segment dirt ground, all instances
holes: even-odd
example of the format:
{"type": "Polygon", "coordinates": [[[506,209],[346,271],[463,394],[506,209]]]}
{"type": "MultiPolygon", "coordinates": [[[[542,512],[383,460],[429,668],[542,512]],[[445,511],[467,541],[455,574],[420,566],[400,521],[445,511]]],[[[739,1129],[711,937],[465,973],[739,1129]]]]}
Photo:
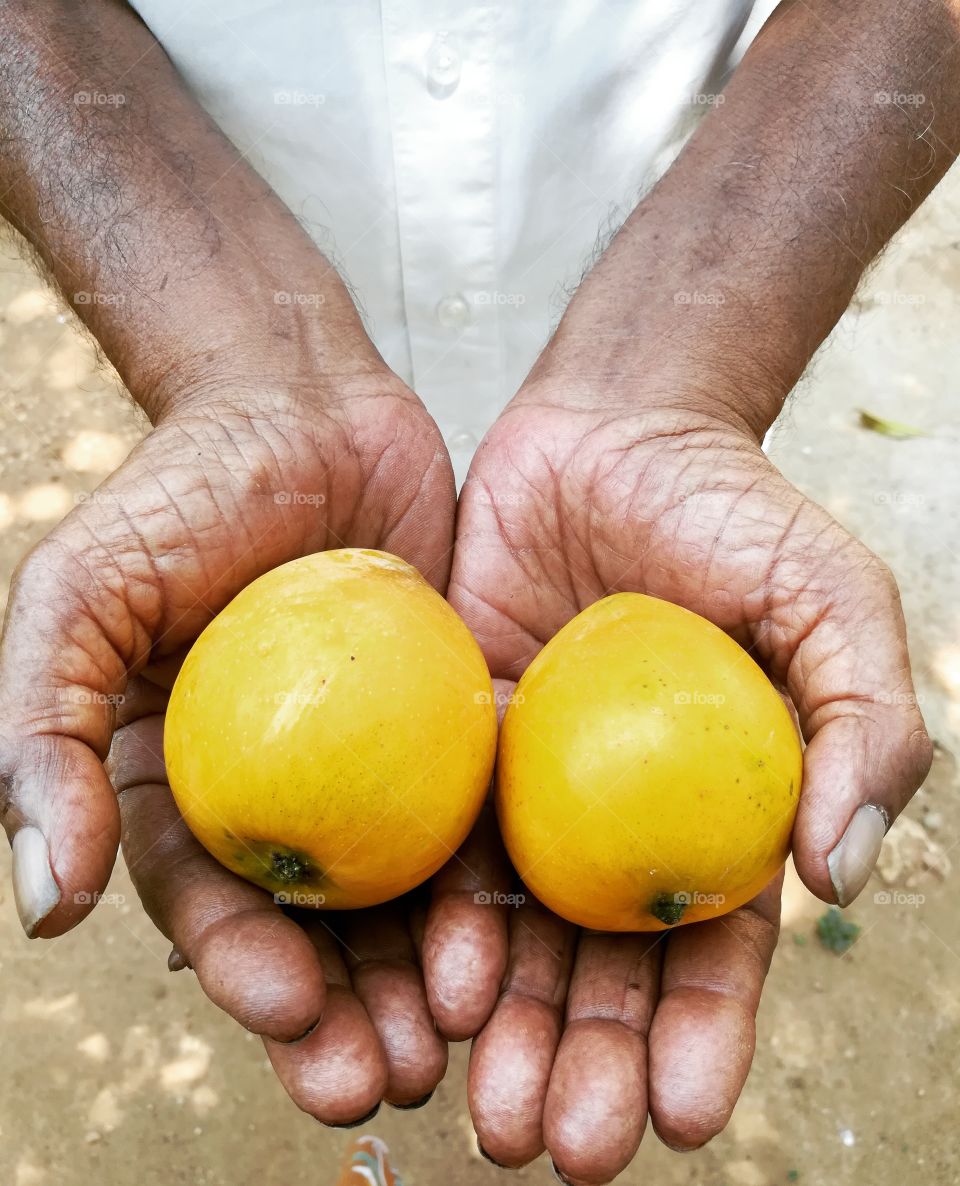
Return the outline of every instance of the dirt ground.
{"type": "MultiPolygon", "coordinates": [[[[935,1186],[960,1182],[956,1064],[960,1046],[959,781],[952,753],[960,753],[960,516],[957,512],[960,430],[956,377],[960,370],[960,176],[955,171],[887,254],[818,360],[773,437],[771,452],[790,477],[891,563],[901,582],[922,707],[940,748],[931,778],[887,841],[881,871],[848,914],[863,928],[859,941],[842,957],[823,948],[814,929],[822,909],[790,874],[780,946],[760,1012],[757,1060],[729,1129],[701,1152],[677,1156],[649,1136],[621,1182],[649,1186],[847,1186],[935,1186]],[[917,425],[926,436],[897,441],[859,427],[857,408],[917,425]]],[[[295,1109],[275,1081],[260,1044],[206,1002],[190,972],[171,977],[165,967],[169,947],[142,914],[123,869],[117,869],[108,898],[78,931],[53,943],[27,943],[16,922],[5,845],[0,860],[0,1186],[168,1186],[178,1182],[228,1186],[322,1186],[351,1135],[327,1131],[295,1109]]],[[[66,313],[8,243],[0,255],[0,605],[12,570],[25,551],[117,464],[144,429],[66,313]]],[[[406,1186],[487,1186],[508,1176],[478,1158],[464,1101],[467,1047],[458,1047],[444,1082],[427,1108],[410,1114],[385,1108],[366,1129],[387,1141],[406,1186]]],[[[553,1181],[543,1158],[515,1176],[526,1184],[553,1181]]]]}

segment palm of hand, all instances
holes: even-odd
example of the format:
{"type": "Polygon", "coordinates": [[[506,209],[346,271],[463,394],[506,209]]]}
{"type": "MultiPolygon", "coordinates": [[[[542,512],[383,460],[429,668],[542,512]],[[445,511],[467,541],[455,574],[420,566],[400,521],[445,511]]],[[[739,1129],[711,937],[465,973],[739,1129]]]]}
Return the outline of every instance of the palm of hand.
{"type": "MultiPolygon", "coordinates": [[[[883,565],[782,478],[753,443],[727,427],[679,414],[613,415],[562,409],[527,399],[510,407],[480,447],[462,496],[449,596],[481,641],[495,676],[517,680],[537,650],[579,610],[610,591],[640,591],[684,605],[726,629],[790,692],[809,744],[794,854],[804,880],[824,898],[832,896],[824,859],[858,801],[863,783],[873,795],[890,786],[900,796],[926,761],[919,715],[886,711],[911,685],[898,603],[883,565]]],[[[777,935],[779,884],[747,906],[715,922],[685,927],[665,937],[581,934],[534,903],[510,915],[510,949],[503,989],[471,1059],[471,1108],[482,1145],[495,1160],[516,1166],[547,1148],[562,1172],[578,1182],[605,1182],[627,1164],[640,1141],[648,1109],[659,1135],[673,1146],[692,1147],[710,1138],[725,1125],[752,1060],[755,1009],[777,935]]],[[[477,913],[477,957],[496,963],[497,936],[477,913]]]]}
{"type": "Polygon", "coordinates": [[[673,412],[613,416],[521,403],[503,416],[480,449],[462,498],[449,598],[463,613],[488,655],[493,675],[516,679],[542,644],[579,610],[607,592],[640,591],[681,604],[719,625],[747,648],[793,701],[806,742],[804,787],[794,844],[799,871],[811,890],[828,901],[833,894],[824,861],[858,803],[882,803],[892,819],[924,778],[931,752],[913,690],[902,614],[895,582],[882,562],[782,477],[753,442],[725,425],[673,412]]]}
{"type": "Polygon", "coordinates": [[[207,994],[265,1041],[279,1076],[298,1104],[329,1123],[353,1121],[385,1097],[406,1104],[431,1091],[446,1066],[446,1050],[430,1020],[405,903],[341,918],[300,917],[301,927],[265,894],[225,871],[203,851],[181,822],[168,790],[161,755],[166,693],[183,653],[213,614],[259,574],[298,556],[332,546],[378,547],[401,554],[443,588],[449,561],[454,507],[452,476],[438,432],[421,406],[401,384],[392,381],[327,413],[295,398],[225,399],[168,419],[139,446],[125,465],[51,535],[27,563],[15,588],[4,654],[4,686],[13,696],[29,686],[38,667],[57,681],[64,712],[49,730],[29,714],[16,733],[19,751],[5,757],[21,769],[45,769],[83,800],[82,810],[45,818],[42,796],[21,785],[14,810],[40,813],[61,892],[60,903],[42,925],[42,934],[58,934],[84,913],[110,873],[120,824],[114,788],[119,796],[124,851],[133,880],[151,917],[174,944],[178,963],[192,963],[207,994]],[[70,621],[70,645],[65,648],[57,622],[70,621]],[[148,668],[124,687],[126,672],[148,668]],[[289,1046],[323,1016],[308,1038],[289,1046]]]}
{"type": "Polygon", "coordinates": [[[758,652],[785,680],[793,653],[786,645],[792,623],[801,619],[805,601],[820,607],[829,579],[822,566],[830,560],[882,567],[818,507],[789,485],[746,437],[718,425],[688,422],[678,415],[606,417],[599,414],[521,405],[502,417],[481,448],[462,497],[456,559],[450,596],[464,601],[498,676],[517,677],[535,653],[571,616],[602,595],[617,591],[641,591],[679,603],[710,619],[758,652]]]}

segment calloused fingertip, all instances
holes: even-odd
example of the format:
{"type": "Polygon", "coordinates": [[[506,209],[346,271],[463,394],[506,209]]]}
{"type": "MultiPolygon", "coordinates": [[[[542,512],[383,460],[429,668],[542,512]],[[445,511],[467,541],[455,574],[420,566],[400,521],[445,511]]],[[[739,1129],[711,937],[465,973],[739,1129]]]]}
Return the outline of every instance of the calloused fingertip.
{"type": "Polygon", "coordinates": [[[447,1042],[462,1042],[476,1037],[488,1021],[496,1005],[508,958],[507,924],[501,907],[478,906],[450,897],[436,909],[431,920],[423,961],[424,981],[428,1004],[438,1032],[447,1042]]]}
{"type": "Polygon", "coordinates": [[[445,977],[436,976],[436,965],[424,968],[424,980],[428,1007],[433,1018],[435,1030],[442,1039],[449,1043],[458,1043],[474,1039],[481,1031],[491,1015],[498,999],[497,987],[493,986],[489,992],[477,991],[476,985],[450,984],[445,977]]]}
{"type": "Polygon", "coordinates": [[[396,1110],[417,1110],[425,1106],[432,1099],[436,1089],[434,1088],[418,1099],[407,1103],[396,1103],[389,1100],[386,1101],[390,1107],[396,1110]]]}
{"type": "Polygon", "coordinates": [[[191,967],[190,963],[182,953],[174,946],[169,953],[167,960],[167,966],[169,971],[173,973],[187,969],[191,967]]]}
{"type": "Polygon", "coordinates": [[[375,1118],[379,1111],[381,1106],[381,1102],[377,1102],[369,1112],[357,1119],[352,1121],[336,1123],[319,1122],[328,1128],[342,1130],[353,1129],[361,1126],[375,1118]]]}
{"type": "MultiPolygon", "coordinates": [[[[752,994],[741,989],[739,996],[713,990],[705,991],[700,984],[670,987],[658,1006],[650,1032],[649,1045],[650,1121],[659,1140],[677,1152],[699,1149],[720,1133],[728,1123],[747,1077],[755,1048],[755,1021],[752,994]]],[[[720,933],[728,943],[741,944],[726,926],[720,933]]],[[[664,976],[676,978],[682,970],[665,965],[664,976]]],[[[714,927],[715,923],[702,923],[703,928],[714,927]]]]}
{"type": "Polygon", "coordinates": [[[474,1040],[481,1030],[492,1012],[493,1006],[489,1010],[477,1015],[478,1021],[466,1025],[462,1024],[462,1019],[458,1016],[456,1020],[445,1023],[435,1021],[435,1028],[440,1037],[448,1043],[457,1044],[474,1040]]]}
{"type": "Polygon", "coordinates": [[[512,1168],[494,1159],[485,1149],[477,1137],[476,1146],[478,1152],[483,1159],[497,1168],[506,1169],[512,1168]]]}
{"type": "Polygon", "coordinates": [[[661,1133],[656,1130],[656,1126],[653,1127],[660,1142],[672,1151],[681,1154],[691,1153],[703,1147],[709,1141],[700,1141],[702,1142],[686,1145],[682,1145],[674,1143],[664,1137],[661,1133]]]}
{"type": "Polygon", "coordinates": [[[47,841],[40,829],[31,824],[18,829],[12,842],[13,864],[13,889],[18,916],[25,933],[29,939],[37,938],[40,926],[61,901],[61,892],[52,871],[47,841]]]}
{"type": "Polygon", "coordinates": [[[552,1173],[555,1179],[566,1186],[597,1186],[614,1181],[614,1178],[604,1177],[592,1177],[589,1179],[582,1179],[565,1175],[551,1158],[550,1163],[552,1173]]]}
{"type": "Polygon", "coordinates": [[[292,1046],[304,1041],[312,1035],[322,1023],[323,1015],[322,1015],[301,1033],[290,1039],[272,1039],[282,1045],[292,1046]]]}

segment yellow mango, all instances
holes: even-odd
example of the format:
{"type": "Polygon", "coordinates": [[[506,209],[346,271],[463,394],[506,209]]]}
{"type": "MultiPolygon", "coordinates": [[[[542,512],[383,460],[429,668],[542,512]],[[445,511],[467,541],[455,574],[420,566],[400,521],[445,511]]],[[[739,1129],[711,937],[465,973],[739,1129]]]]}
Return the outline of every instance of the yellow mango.
{"type": "Polygon", "coordinates": [[[345,548],[304,557],[269,572],[244,589],[207,626],[190,651],[173,687],[166,718],[164,746],[168,777],[178,806],[193,834],[225,866],[292,904],[337,909],[374,905],[404,893],[432,875],[462,843],[479,812],[490,780],[496,745],[496,716],[489,673],[479,648],[459,616],[410,564],[383,552],[345,548]]]}
{"type": "Polygon", "coordinates": [[[596,602],[563,627],[528,666],[506,711],[499,742],[496,799],[501,830],[513,864],[530,890],[553,911],[582,926],[607,931],[652,931],[718,916],[750,900],[772,879],[786,859],[801,786],[802,752],[796,729],[783,700],[751,657],[718,627],[681,607],[643,595],[623,592],[596,602]]]}

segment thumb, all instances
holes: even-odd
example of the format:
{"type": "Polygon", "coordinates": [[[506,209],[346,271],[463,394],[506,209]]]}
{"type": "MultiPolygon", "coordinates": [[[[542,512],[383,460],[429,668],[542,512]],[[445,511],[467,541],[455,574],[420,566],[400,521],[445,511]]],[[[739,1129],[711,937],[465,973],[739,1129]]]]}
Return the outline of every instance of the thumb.
{"type": "Polygon", "coordinates": [[[234,591],[283,555],[288,538],[274,527],[269,543],[263,543],[275,505],[251,460],[251,475],[241,466],[233,477],[218,461],[227,438],[217,422],[192,418],[185,427],[171,419],[147,436],[119,469],[29,554],[14,577],[0,648],[0,817],[12,845],[15,899],[26,934],[50,937],[65,933],[90,911],[109,878],[118,848],[120,823],[115,794],[103,767],[128,679],[145,665],[158,641],[167,655],[192,640],[234,591]],[[261,519],[238,500],[253,489],[258,492],[261,519]]]}
{"type": "Polygon", "coordinates": [[[172,655],[192,641],[227,600],[261,573],[322,544],[332,533],[325,507],[277,507],[277,481],[327,483],[330,473],[313,436],[293,426],[287,436],[262,430],[259,409],[247,414],[212,401],[207,411],[188,409],[181,420],[171,415],[134,450],[123,466],[30,554],[15,577],[0,650],[0,816],[13,845],[15,896],[26,933],[48,937],[64,933],[89,911],[109,877],[118,847],[119,813],[104,767],[126,682],[150,660],[172,655]],[[300,464],[299,450],[309,454],[309,464],[300,464]]]}
{"type": "Polygon", "coordinates": [[[798,625],[799,639],[789,666],[788,685],[807,742],[802,792],[793,837],[795,864],[804,883],[823,900],[848,905],[864,888],[877,861],[885,832],[918,788],[929,770],[932,752],[911,679],[905,627],[896,583],[885,565],[866,551],[855,565],[833,575],[831,593],[812,628],[798,625]]]}
{"type": "Polygon", "coordinates": [[[116,706],[122,699],[128,672],[144,662],[151,646],[147,624],[154,590],[131,579],[141,566],[132,559],[141,554],[134,538],[103,540],[96,537],[97,513],[81,507],[29,555],[15,575],[0,648],[0,817],[12,845],[14,895],[21,922],[28,936],[54,937],[70,929],[92,909],[112,870],[119,842],[119,815],[116,798],[103,766],[112,738],[116,706]]]}

